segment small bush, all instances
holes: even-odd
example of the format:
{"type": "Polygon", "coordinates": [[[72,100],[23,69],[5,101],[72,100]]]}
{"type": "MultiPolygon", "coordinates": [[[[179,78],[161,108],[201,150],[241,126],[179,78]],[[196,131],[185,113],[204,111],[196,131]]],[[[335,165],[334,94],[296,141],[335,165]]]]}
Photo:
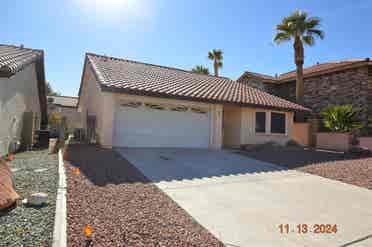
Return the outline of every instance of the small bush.
{"type": "Polygon", "coordinates": [[[352,131],[354,129],[358,129],[362,127],[362,124],[358,121],[358,117],[359,111],[353,109],[352,105],[343,105],[339,106],[331,106],[324,109],[321,113],[324,119],[324,126],[334,132],[344,133],[352,131]]]}

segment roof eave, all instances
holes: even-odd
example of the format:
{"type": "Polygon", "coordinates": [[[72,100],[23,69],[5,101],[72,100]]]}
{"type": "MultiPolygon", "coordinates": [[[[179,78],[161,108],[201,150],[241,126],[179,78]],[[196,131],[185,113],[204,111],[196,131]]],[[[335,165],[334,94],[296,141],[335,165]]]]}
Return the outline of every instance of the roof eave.
{"type": "MultiPolygon", "coordinates": [[[[365,61],[361,61],[350,64],[345,65],[333,68],[315,72],[304,74],[304,78],[309,78],[311,77],[323,75],[340,71],[344,70],[357,68],[360,67],[372,65],[372,62],[369,60],[363,60],[365,61]]],[[[293,77],[282,79],[279,78],[278,82],[280,83],[278,84],[283,83],[290,82],[296,80],[296,76],[293,76],[293,77]]]]}
{"type": "Polygon", "coordinates": [[[11,70],[12,69],[8,66],[2,66],[0,69],[0,77],[9,78],[15,74],[15,72],[11,70]]]}

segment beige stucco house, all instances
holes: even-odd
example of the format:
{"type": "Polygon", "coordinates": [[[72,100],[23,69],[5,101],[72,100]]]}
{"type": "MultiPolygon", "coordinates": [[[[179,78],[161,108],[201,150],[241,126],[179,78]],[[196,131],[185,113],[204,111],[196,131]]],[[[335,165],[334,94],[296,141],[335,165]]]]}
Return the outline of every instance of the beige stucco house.
{"type": "Polygon", "coordinates": [[[213,148],[218,149],[224,146],[238,146],[246,144],[257,144],[272,141],[284,144],[292,138],[293,111],[308,111],[304,107],[227,78],[199,74],[179,69],[87,53],[85,59],[84,68],[79,93],[78,109],[82,114],[82,123],[89,139],[94,139],[105,147],[176,147],[199,148],[213,148]]]}
{"type": "Polygon", "coordinates": [[[83,127],[82,126],[81,114],[77,109],[78,97],[66,96],[48,96],[48,114],[52,113],[53,112],[57,112],[62,116],[60,117],[65,117],[68,130],[71,134],[75,129],[79,129],[83,127]]]}
{"type": "Polygon", "coordinates": [[[10,149],[19,143],[27,148],[33,144],[33,136],[34,130],[47,126],[47,115],[45,89],[44,58],[43,51],[7,45],[0,45],[0,156],[7,154],[10,149]]]}

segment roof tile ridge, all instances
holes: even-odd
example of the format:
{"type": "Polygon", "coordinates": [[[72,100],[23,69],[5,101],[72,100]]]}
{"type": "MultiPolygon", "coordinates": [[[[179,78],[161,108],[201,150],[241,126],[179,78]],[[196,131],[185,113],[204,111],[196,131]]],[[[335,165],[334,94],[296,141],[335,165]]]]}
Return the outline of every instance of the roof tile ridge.
{"type": "Polygon", "coordinates": [[[88,53],[85,54],[98,57],[107,58],[113,60],[123,61],[125,62],[139,64],[153,66],[155,67],[167,69],[180,71],[183,72],[195,75],[200,76],[208,77],[218,79],[233,80],[231,79],[226,77],[211,75],[202,74],[195,72],[194,72],[187,70],[174,67],[167,66],[149,63],[142,62],[138,61],[121,58],[114,57],[110,56],[97,54],[88,52],[88,53]]]}

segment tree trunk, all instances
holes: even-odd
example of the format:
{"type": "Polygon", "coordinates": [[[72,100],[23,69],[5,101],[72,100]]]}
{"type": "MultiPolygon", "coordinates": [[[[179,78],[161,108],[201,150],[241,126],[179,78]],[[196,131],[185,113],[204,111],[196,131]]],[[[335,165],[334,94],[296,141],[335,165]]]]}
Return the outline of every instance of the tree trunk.
{"type": "MultiPolygon", "coordinates": [[[[303,74],[304,54],[304,50],[303,45],[301,39],[297,36],[295,40],[294,46],[295,54],[296,74],[296,102],[297,104],[304,105],[304,83],[303,74]]],[[[296,115],[296,121],[299,122],[304,122],[305,119],[304,112],[297,112],[296,115]]]]}
{"type": "Polygon", "coordinates": [[[214,75],[217,76],[218,76],[218,64],[216,60],[214,63],[214,75]]]}

